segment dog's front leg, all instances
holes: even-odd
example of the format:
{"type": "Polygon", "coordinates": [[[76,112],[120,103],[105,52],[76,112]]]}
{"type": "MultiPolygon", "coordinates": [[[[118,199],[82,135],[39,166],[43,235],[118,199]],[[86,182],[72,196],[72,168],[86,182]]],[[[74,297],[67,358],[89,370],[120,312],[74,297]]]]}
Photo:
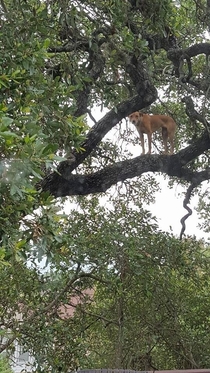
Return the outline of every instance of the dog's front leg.
{"type": "Polygon", "coordinates": [[[148,133],[147,135],[148,139],[148,154],[151,154],[151,149],[152,137],[152,133],[148,133]]]}
{"type": "Polygon", "coordinates": [[[140,131],[139,133],[140,137],[140,139],[142,150],[142,155],[146,154],[145,153],[144,137],[144,136],[143,132],[140,131]]]}

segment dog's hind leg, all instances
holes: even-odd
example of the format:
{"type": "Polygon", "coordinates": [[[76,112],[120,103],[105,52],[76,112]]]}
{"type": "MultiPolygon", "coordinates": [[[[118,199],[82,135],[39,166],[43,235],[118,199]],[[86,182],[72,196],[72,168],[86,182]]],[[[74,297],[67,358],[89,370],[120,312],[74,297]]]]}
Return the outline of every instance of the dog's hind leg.
{"type": "Polygon", "coordinates": [[[163,127],[162,128],[162,135],[164,147],[164,153],[167,154],[168,154],[168,148],[167,144],[168,136],[168,132],[167,128],[163,127]]]}
{"type": "Polygon", "coordinates": [[[174,152],[174,132],[176,131],[173,131],[169,133],[168,136],[169,141],[170,145],[170,154],[173,154],[174,152]]]}

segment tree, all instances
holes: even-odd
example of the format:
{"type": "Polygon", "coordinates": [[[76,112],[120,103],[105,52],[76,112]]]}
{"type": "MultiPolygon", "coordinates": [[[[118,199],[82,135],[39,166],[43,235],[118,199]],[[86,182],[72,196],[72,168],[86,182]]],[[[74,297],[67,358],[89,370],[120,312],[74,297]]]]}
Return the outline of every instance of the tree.
{"type": "MultiPolygon", "coordinates": [[[[122,1],[117,0],[105,1],[46,1],[30,0],[24,1],[0,0],[1,21],[0,122],[1,158],[0,168],[1,186],[0,264],[1,272],[1,323],[3,327],[3,338],[0,351],[12,349],[14,339],[18,339],[26,349],[34,354],[39,368],[50,367],[57,371],[62,367],[64,371],[75,367],[78,359],[86,365],[88,336],[83,342],[81,335],[90,330],[88,318],[77,316],[64,322],[57,313],[59,306],[69,301],[73,295],[89,287],[96,288],[113,274],[110,266],[113,261],[119,270],[122,261],[129,259],[134,264],[132,245],[128,246],[128,258],[112,252],[116,240],[123,235],[111,212],[101,207],[98,197],[102,196],[118,206],[123,224],[132,215],[132,226],[138,225],[141,239],[145,242],[145,252],[139,263],[146,269],[150,264],[150,259],[146,260],[153,228],[154,242],[174,242],[174,247],[181,250],[187,242],[179,243],[172,238],[158,232],[139,201],[154,202],[153,189],[158,187],[154,174],[159,172],[188,187],[184,204],[190,214],[188,203],[191,195],[202,182],[209,179],[208,149],[210,145],[208,116],[209,102],[209,45],[207,35],[209,24],[209,11],[208,2],[200,1],[122,1]],[[123,120],[132,112],[141,109],[154,113],[172,114],[178,125],[176,140],[176,153],[172,156],[162,155],[158,134],[155,141],[158,153],[132,158],[130,146],[139,144],[134,137],[132,126],[123,120]],[[70,217],[61,210],[68,197],[81,209],[70,213],[70,217]],[[37,262],[43,259],[50,263],[51,275],[44,275],[37,262]],[[106,112],[99,120],[94,117],[94,110],[98,105],[106,112]],[[117,201],[111,198],[109,192],[112,186],[116,187],[117,201]],[[105,224],[104,217],[111,221],[113,225],[105,224]],[[23,315],[21,321],[16,317],[19,312],[23,315]],[[70,329],[69,342],[65,339],[70,329]],[[104,138],[111,133],[111,139],[104,138]],[[57,361],[55,354],[55,345],[57,349],[57,361]]],[[[189,354],[188,335],[177,359],[171,352],[171,367],[174,361],[181,367],[188,363],[179,360],[184,347],[189,354]]],[[[204,359],[194,358],[200,366],[208,366],[207,352],[202,344],[197,351],[205,350],[204,359]]],[[[200,253],[199,260],[203,259],[202,244],[192,241],[195,249],[200,253]]],[[[204,276],[199,296],[209,290],[204,276]]],[[[200,208],[205,218],[208,206],[202,198],[200,208]]],[[[184,326],[176,338],[179,342],[186,332],[184,326]]],[[[118,363],[122,362],[124,343],[118,354],[118,363]]],[[[206,274],[207,269],[200,266],[199,271],[206,274]]],[[[156,346],[155,352],[157,356],[161,346],[156,346]]],[[[174,278],[170,275],[169,290],[174,278]]],[[[112,276],[111,283],[120,279],[112,276]]],[[[136,364],[126,361],[127,367],[136,364]]],[[[165,328],[164,339],[168,338],[165,328]]],[[[204,333],[202,326],[198,332],[204,333]]],[[[162,348],[162,356],[167,355],[162,348]]]]}
{"type": "MultiPolygon", "coordinates": [[[[4,326],[4,338],[9,328],[11,337],[2,347],[10,349],[14,338],[18,340],[26,351],[30,351],[35,358],[35,367],[40,371],[51,369],[55,372],[78,368],[95,368],[101,366],[108,366],[132,369],[172,369],[175,365],[181,369],[209,367],[209,331],[207,326],[209,317],[209,251],[208,246],[191,238],[181,241],[171,235],[159,231],[154,218],[143,207],[138,195],[134,195],[135,207],[130,207],[123,192],[118,198],[112,197],[113,209],[100,205],[95,197],[86,202],[84,198],[78,200],[79,209],[72,210],[71,214],[62,226],[62,236],[51,245],[52,239],[48,233],[45,238],[51,251],[51,273],[43,273],[35,264],[31,270],[21,261],[14,260],[0,272],[1,288],[1,319],[4,326]],[[63,318],[59,310],[61,305],[72,305],[73,295],[82,296],[80,304],[76,309],[73,317],[63,318]],[[93,299],[82,295],[87,288],[95,289],[93,299]],[[21,319],[17,319],[17,312],[21,312],[21,319]]],[[[43,238],[39,238],[40,247],[43,238]]]]}
{"type": "Polygon", "coordinates": [[[102,281],[96,282],[94,286],[94,301],[87,306],[77,309],[76,316],[81,327],[82,346],[89,352],[81,363],[84,368],[97,368],[101,366],[107,367],[142,370],[163,369],[173,369],[177,367],[183,369],[204,368],[209,366],[208,335],[206,331],[209,315],[209,307],[206,296],[209,291],[208,271],[209,271],[208,247],[203,246],[202,242],[191,239],[181,242],[171,235],[159,231],[153,218],[136,200],[135,209],[129,207],[129,203],[123,203],[125,196],[112,202],[114,207],[112,211],[105,208],[90,208],[87,217],[82,210],[71,218],[81,223],[84,228],[84,235],[81,241],[77,240],[78,250],[86,250],[89,255],[87,265],[92,266],[102,275],[102,281]],[[85,235],[87,244],[82,245],[85,235]]]}
{"type": "Polygon", "coordinates": [[[208,27],[208,9],[205,2],[169,1],[157,2],[131,1],[122,3],[116,0],[108,5],[106,1],[96,4],[91,1],[84,3],[79,1],[71,2],[66,1],[14,3],[10,1],[2,3],[4,40],[4,54],[2,64],[2,108],[4,137],[8,135],[6,129],[11,128],[15,139],[10,147],[14,154],[14,143],[18,142],[17,135],[28,136],[27,143],[34,142],[34,150],[38,155],[37,142],[45,143],[46,147],[39,150],[42,161],[56,159],[53,155],[56,151],[63,155],[64,150],[67,159],[59,163],[57,169],[40,180],[43,190],[48,191],[55,197],[103,192],[118,182],[148,172],[161,172],[192,183],[193,187],[208,179],[208,161],[205,156],[209,146],[208,131],[208,65],[209,43],[204,41],[204,34],[208,27]],[[153,105],[153,111],[172,112],[180,127],[177,134],[177,154],[172,157],[157,155],[125,159],[119,155],[120,164],[114,160],[111,165],[106,163],[107,154],[101,155],[100,142],[111,129],[131,112],[153,105]],[[100,170],[86,174],[72,174],[73,171],[95,152],[100,155],[102,164],[100,170]],[[97,122],[93,117],[90,110],[96,104],[112,109],[97,122]],[[73,120],[88,113],[95,124],[84,134],[84,120],[78,122],[73,120]],[[155,105],[158,95],[157,88],[163,90],[165,97],[162,107],[155,105]],[[80,132],[86,137],[79,152],[80,132]],[[200,110],[196,111],[194,101],[199,97],[200,110]],[[14,23],[18,31],[18,38],[13,38],[14,23]],[[20,17],[16,17],[17,11],[20,17]]]}

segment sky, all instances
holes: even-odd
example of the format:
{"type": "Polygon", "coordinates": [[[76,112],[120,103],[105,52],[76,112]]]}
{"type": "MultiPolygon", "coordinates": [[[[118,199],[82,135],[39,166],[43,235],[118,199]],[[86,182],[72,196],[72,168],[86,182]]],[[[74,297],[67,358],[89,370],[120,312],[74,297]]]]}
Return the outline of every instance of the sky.
{"type": "MultiPolygon", "coordinates": [[[[173,232],[176,236],[179,236],[182,227],[180,221],[180,220],[187,212],[183,206],[184,192],[187,190],[180,186],[174,187],[170,190],[167,185],[167,181],[160,177],[160,184],[162,191],[156,193],[156,203],[150,207],[150,211],[158,218],[158,223],[161,230],[173,232]]],[[[198,198],[199,197],[195,196],[191,198],[189,206],[192,210],[192,215],[185,221],[186,227],[185,234],[188,235],[195,236],[199,239],[205,239],[206,241],[209,239],[210,235],[203,232],[198,226],[199,221],[199,217],[195,209],[198,202],[198,198]]]]}

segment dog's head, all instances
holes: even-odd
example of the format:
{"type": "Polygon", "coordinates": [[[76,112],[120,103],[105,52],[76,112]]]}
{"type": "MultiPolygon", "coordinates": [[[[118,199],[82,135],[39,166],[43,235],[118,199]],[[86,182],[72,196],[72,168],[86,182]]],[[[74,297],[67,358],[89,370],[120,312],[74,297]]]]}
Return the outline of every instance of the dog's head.
{"type": "Polygon", "coordinates": [[[141,112],[137,112],[139,111],[131,113],[128,117],[131,123],[132,123],[136,126],[139,122],[140,124],[143,117],[143,113],[141,112]]]}

